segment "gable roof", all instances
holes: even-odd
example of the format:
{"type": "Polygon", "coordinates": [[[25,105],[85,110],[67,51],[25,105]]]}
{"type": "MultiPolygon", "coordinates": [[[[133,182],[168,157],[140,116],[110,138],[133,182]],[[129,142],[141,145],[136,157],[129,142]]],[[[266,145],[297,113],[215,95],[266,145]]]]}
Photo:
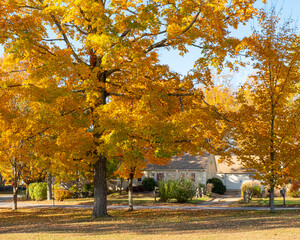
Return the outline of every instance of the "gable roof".
{"type": "Polygon", "coordinates": [[[221,158],[221,156],[217,156],[216,154],[215,159],[216,159],[217,171],[219,173],[249,173],[249,170],[246,169],[242,167],[241,163],[238,159],[237,156],[231,156],[231,158],[232,164],[228,165],[228,163],[223,162],[219,162],[221,158]]]}
{"type": "Polygon", "coordinates": [[[207,168],[208,162],[211,156],[212,155],[206,154],[202,156],[198,155],[194,156],[187,153],[185,153],[181,156],[176,156],[172,157],[168,165],[163,165],[163,166],[152,164],[148,164],[145,170],[145,171],[158,170],[204,170],[207,168]]]}

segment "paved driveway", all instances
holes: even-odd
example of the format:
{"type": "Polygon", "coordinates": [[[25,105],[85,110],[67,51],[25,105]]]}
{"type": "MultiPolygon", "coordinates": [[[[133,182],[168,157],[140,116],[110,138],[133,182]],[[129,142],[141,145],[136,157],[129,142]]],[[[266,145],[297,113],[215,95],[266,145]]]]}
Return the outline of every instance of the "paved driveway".
{"type": "Polygon", "coordinates": [[[0,194],[0,208],[6,207],[4,208],[12,207],[12,204],[10,200],[12,200],[12,194],[0,194]]]}

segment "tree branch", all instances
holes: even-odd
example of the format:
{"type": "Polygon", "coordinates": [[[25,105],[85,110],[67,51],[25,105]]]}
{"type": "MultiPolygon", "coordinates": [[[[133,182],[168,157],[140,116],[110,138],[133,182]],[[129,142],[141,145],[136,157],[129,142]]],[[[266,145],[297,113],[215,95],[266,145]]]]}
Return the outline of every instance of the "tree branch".
{"type": "Polygon", "coordinates": [[[80,59],[78,55],[77,55],[70,42],[59,21],[58,21],[54,15],[50,14],[50,16],[54,22],[58,29],[62,35],[65,42],[67,46],[72,52],[73,57],[77,60],[78,63],[82,63],[88,66],[89,66],[89,65],[80,59]]]}
{"type": "MultiPolygon", "coordinates": [[[[216,109],[214,109],[214,112],[218,114],[222,119],[228,122],[232,122],[230,120],[225,117],[216,109]]],[[[204,99],[203,95],[201,95],[201,99],[203,102],[205,104],[210,107],[214,107],[213,106],[206,102],[204,99]]]]}

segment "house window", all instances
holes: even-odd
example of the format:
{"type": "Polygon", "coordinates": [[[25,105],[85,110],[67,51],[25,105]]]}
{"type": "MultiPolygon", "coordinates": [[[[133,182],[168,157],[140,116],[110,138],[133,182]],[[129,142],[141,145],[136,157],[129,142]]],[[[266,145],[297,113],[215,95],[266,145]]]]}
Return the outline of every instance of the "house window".
{"type": "Polygon", "coordinates": [[[191,173],[191,181],[195,183],[196,178],[195,173],[191,173]]]}
{"type": "Polygon", "coordinates": [[[141,182],[141,178],[138,178],[137,181],[140,182],[141,182]]]}
{"type": "Polygon", "coordinates": [[[157,182],[165,180],[164,179],[164,173],[157,173],[157,182]]]}

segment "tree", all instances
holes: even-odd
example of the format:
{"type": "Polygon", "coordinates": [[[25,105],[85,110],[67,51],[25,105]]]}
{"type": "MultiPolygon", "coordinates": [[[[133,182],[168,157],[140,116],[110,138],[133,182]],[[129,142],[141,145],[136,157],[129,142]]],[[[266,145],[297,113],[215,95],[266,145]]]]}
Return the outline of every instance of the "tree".
{"type": "Polygon", "coordinates": [[[38,167],[38,161],[34,161],[37,159],[32,158],[31,161],[26,164],[22,169],[20,174],[21,178],[24,182],[26,185],[26,198],[29,199],[29,184],[35,182],[41,182],[45,181],[46,175],[47,174],[46,169],[38,167]]]}
{"type": "Polygon", "coordinates": [[[256,178],[261,180],[270,189],[270,204],[271,212],[275,212],[274,203],[274,189],[282,185],[292,179],[298,179],[300,162],[299,127],[300,116],[299,107],[299,94],[297,85],[299,86],[300,40],[294,29],[291,28],[289,22],[285,23],[281,26],[278,18],[274,16],[274,11],[273,14],[262,13],[259,15],[260,31],[256,31],[245,41],[246,51],[246,55],[252,58],[256,72],[249,79],[239,91],[238,96],[238,103],[240,107],[236,114],[236,117],[233,125],[234,137],[236,144],[235,154],[237,154],[245,167],[256,171],[256,178]]]}
{"type": "MultiPolygon", "coordinates": [[[[30,151],[30,141],[40,133],[41,129],[37,126],[35,116],[36,106],[27,100],[25,96],[28,92],[23,88],[18,91],[12,91],[7,85],[12,87],[18,85],[26,78],[26,74],[16,73],[8,77],[1,71],[0,74],[0,90],[1,98],[0,121],[1,125],[0,130],[0,162],[1,172],[12,179],[13,191],[13,210],[17,210],[17,196],[20,178],[27,164],[28,166],[34,157],[35,159],[34,152],[30,151]]],[[[3,69],[1,64],[1,70],[3,69]]]]}
{"type": "MultiPolygon", "coordinates": [[[[70,124],[74,118],[70,118],[70,114],[65,114],[65,108],[72,103],[72,94],[68,93],[68,102],[61,102],[61,98],[66,93],[62,88],[54,85],[52,79],[38,79],[43,87],[38,87],[31,85],[28,81],[28,74],[24,72],[21,68],[27,65],[26,61],[17,66],[12,64],[6,65],[1,58],[0,67],[0,96],[1,100],[0,113],[0,141],[1,145],[0,152],[0,166],[1,170],[7,177],[12,179],[13,187],[13,198],[14,202],[13,209],[17,209],[17,194],[19,185],[19,181],[23,178],[26,183],[30,183],[34,179],[40,178],[44,168],[45,169],[51,170],[49,160],[52,155],[51,167],[58,171],[63,169],[60,161],[54,161],[52,160],[61,158],[56,153],[59,148],[59,144],[62,140],[57,136],[56,132],[65,133],[61,130],[67,131],[71,128],[76,128],[77,135],[73,136],[72,143],[77,143],[72,148],[72,157],[76,156],[80,150],[86,152],[86,146],[76,141],[85,141],[87,145],[89,133],[80,134],[80,125],[83,121],[80,119],[70,124]],[[58,125],[56,120],[60,120],[58,125]],[[35,169],[31,169],[34,165],[35,169]]],[[[66,152],[72,147],[64,143],[64,148],[59,152],[66,152]]],[[[68,164],[69,169],[74,165],[68,164]]],[[[81,160],[82,168],[83,164],[81,160]]]]}
{"type": "Polygon", "coordinates": [[[39,78],[46,77],[55,78],[60,85],[68,87],[70,91],[75,92],[84,97],[83,101],[85,105],[82,109],[83,112],[87,111],[91,120],[91,125],[86,129],[91,130],[93,142],[89,157],[93,159],[95,194],[93,216],[95,217],[107,215],[106,200],[106,170],[107,154],[102,140],[109,138],[111,131],[108,126],[103,124],[105,116],[112,120],[115,112],[104,115],[106,106],[117,98],[128,100],[133,98],[156,103],[162,101],[153,110],[157,109],[163,105],[166,98],[177,99],[176,103],[182,107],[172,111],[172,115],[182,110],[185,96],[190,95],[194,84],[199,82],[207,83],[209,79],[209,61],[218,66],[222,63],[227,53],[236,42],[229,36],[228,26],[236,28],[239,23],[247,21],[256,12],[252,5],[256,0],[212,1],[187,0],[181,1],[150,0],[148,1],[92,0],[3,0],[0,9],[2,16],[0,23],[1,28],[0,37],[0,43],[4,44],[5,52],[11,53],[11,62],[28,61],[29,65],[26,70],[29,75],[29,81],[34,85],[39,85],[39,78]],[[182,55],[188,51],[187,45],[201,48],[204,55],[196,63],[195,70],[184,79],[180,79],[178,75],[169,71],[167,67],[159,65],[158,52],[159,48],[178,49],[182,55]]]}

